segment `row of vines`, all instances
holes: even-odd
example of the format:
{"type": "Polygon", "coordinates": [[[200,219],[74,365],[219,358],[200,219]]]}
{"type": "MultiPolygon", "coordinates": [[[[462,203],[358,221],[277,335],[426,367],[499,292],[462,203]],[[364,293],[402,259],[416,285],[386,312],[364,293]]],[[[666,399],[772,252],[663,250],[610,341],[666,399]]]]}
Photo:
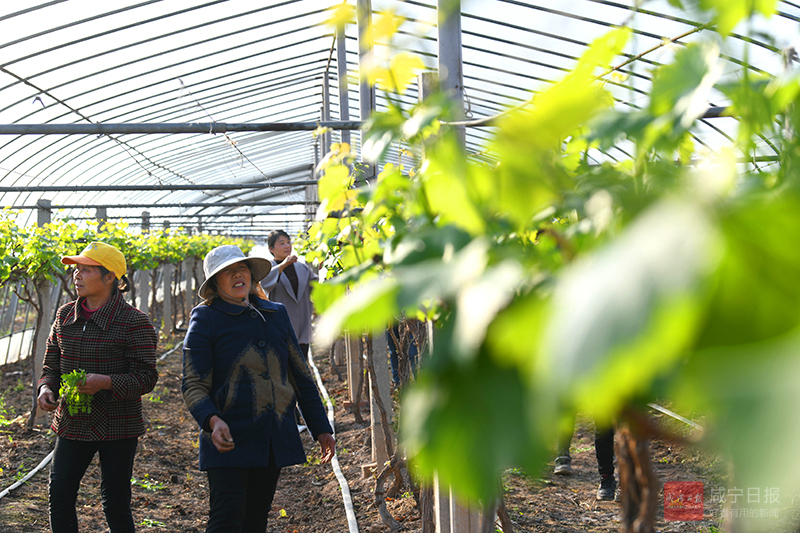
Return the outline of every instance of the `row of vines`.
{"type": "MultiPolygon", "coordinates": [[[[124,222],[119,223],[107,222],[98,228],[98,222],[81,225],[69,220],[47,223],[40,227],[20,227],[15,222],[15,211],[5,210],[0,214],[0,286],[18,282],[27,295],[33,293],[31,285],[41,280],[53,281],[67,272],[67,266],[62,264],[60,258],[66,255],[76,255],[90,242],[97,241],[107,243],[119,249],[126,258],[129,272],[153,270],[165,263],[177,263],[192,257],[202,259],[209,250],[218,245],[230,243],[231,239],[223,236],[199,235],[189,235],[168,229],[149,233],[133,233],[124,222]]],[[[252,248],[250,241],[235,241],[247,254],[252,248]]]]}
{"type": "MultiPolygon", "coordinates": [[[[0,215],[0,288],[9,288],[34,311],[34,332],[30,349],[31,354],[42,354],[44,337],[38,332],[49,330],[51,316],[46,305],[51,299],[53,284],[58,283],[71,300],[76,298],[71,282],[68,265],[61,264],[61,258],[66,255],[77,255],[91,242],[97,241],[109,244],[120,250],[126,258],[129,281],[140,278],[147,284],[151,297],[149,301],[150,314],[160,327],[161,322],[175,324],[166,317],[161,317],[155,307],[159,267],[166,264],[176,264],[181,269],[186,259],[194,259],[193,265],[201,264],[206,252],[217,246],[234,242],[225,236],[189,235],[168,230],[156,232],[135,234],[129,231],[126,223],[112,223],[80,225],[70,220],[57,221],[34,227],[20,227],[15,222],[15,212],[6,209],[0,215]]],[[[236,240],[237,244],[247,253],[252,249],[252,242],[236,240]]],[[[28,426],[32,426],[36,413],[34,394],[28,426]]],[[[191,285],[188,280],[196,276],[194,269],[190,272],[182,273],[187,280],[187,289],[191,285]]],[[[137,284],[132,284],[130,296],[132,301],[136,300],[137,284]]],[[[183,309],[184,320],[188,317],[188,309],[183,309]]],[[[173,294],[166,294],[165,298],[175,299],[173,294]]],[[[34,385],[37,377],[34,370],[34,385]]],[[[166,336],[173,331],[165,331],[166,336]]]]}
{"type": "MultiPolygon", "coordinates": [[[[394,105],[372,117],[364,131],[363,156],[385,164],[376,182],[364,186],[347,145],[334,145],[319,183],[320,213],[305,242],[307,257],[325,266],[331,278],[314,289],[315,306],[322,314],[316,340],[329,343],[345,329],[379,332],[402,315],[435,321],[432,353],[417,381],[403,395],[399,426],[404,449],[424,478],[435,474],[465,498],[488,501],[497,496],[503,470],[520,464],[535,473],[551,458],[559,426],[576,411],[590,413],[600,422],[616,421],[642,440],[648,438],[646,403],[667,398],[683,413],[703,416],[708,429],[697,444],[722,454],[729,468],[731,487],[777,489],[787,504],[798,491],[800,430],[792,419],[800,398],[800,214],[800,108],[800,81],[793,71],[780,78],[761,77],[746,69],[722,79],[721,61],[732,29],[775,12],[775,0],[674,0],[669,3],[705,13],[709,38],[678,47],[669,63],[652,68],[650,99],[624,111],[615,106],[609,81],[632,35],[627,27],[615,29],[592,44],[573,71],[522,106],[496,119],[488,151],[497,163],[486,164],[469,158],[446,121],[456,118],[445,95],[436,95],[411,108],[394,105]],[[713,87],[730,102],[727,113],[738,119],[738,129],[729,146],[712,153],[694,135],[713,87]],[[392,142],[417,156],[412,169],[383,160],[392,142]],[[765,144],[775,151],[773,165],[747,164],[765,144]],[[627,142],[629,157],[623,160],[601,156],[609,146],[627,142]],[[345,218],[326,218],[333,211],[345,218]]],[[[386,60],[370,78],[392,97],[414,79],[410,61],[386,60]]],[[[398,31],[403,20],[376,23],[376,27],[398,31]]]]}

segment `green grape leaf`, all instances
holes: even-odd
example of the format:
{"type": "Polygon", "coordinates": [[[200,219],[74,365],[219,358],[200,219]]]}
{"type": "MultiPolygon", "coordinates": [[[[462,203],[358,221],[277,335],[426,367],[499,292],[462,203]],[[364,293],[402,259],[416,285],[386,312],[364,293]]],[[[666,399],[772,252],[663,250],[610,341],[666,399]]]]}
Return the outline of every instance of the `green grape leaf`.
{"type": "MultiPolygon", "coordinates": [[[[767,341],[740,345],[734,347],[705,349],[695,353],[681,371],[670,394],[682,412],[699,412],[704,414],[706,431],[703,436],[703,444],[721,452],[729,462],[730,486],[742,487],[772,488],[783,503],[800,489],[800,462],[793,460],[775,460],[786,455],[787,451],[800,448],[800,425],[786,422],[793,420],[796,415],[796,406],[800,404],[800,390],[797,386],[797,377],[800,373],[800,329],[794,329],[786,335],[767,341]]],[[[741,513],[753,508],[759,510],[761,501],[744,498],[738,505],[741,513]]]]}
{"type": "Polygon", "coordinates": [[[767,17],[771,16],[776,10],[777,0],[686,0],[699,5],[701,9],[713,11],[717,29],[722,35],[729,35],[738,23],[756,13],[759,13],[767,17]]]}
{"type": "Polygon", "coordinates": [[[402,126],[406,119],[398,108],[392,107],[387,112],[373,114],[364,126],[364,138],[362,150],[362,156],[365,161],[376,162],[380,160],[388,149],[391,144],[400,138],[400,133],[402,126]]]}
{"type": "Polygon", "coordinates": [[[441,483],[452,486],[461,497],[475,501],[488,501],[499,494],[501,487],[500,479],[503,471],[512,466],[522,465],[535,472],[552,453],[549,445],[554,436],[555,414],[546,415],[543,411],[544,402],[536,402],[515,370],[494,365],[485,357],[478,357],[473,364],[445,367],[435,375],[423,374],[412,389],[404,395],[400,420],[400,438],[419,469],[430,477],[437,472],[441,483]]]}
{"type": "Polygon", "coordinates": [[[721,228],[724,235],[725,249],[709,305],[709,315],[698,342],[700,348],[731,346],[763,341],[791,332],[800,325],[800,260],[800,248],[789,244],[800,239],[800,202],[797,198],[784,196],[783,198],[754,200],[739,208],[728,211],[721,219],[721,228]]]}
{"type": "Polygon", "coordinates": [[[542,345],[544,371],[563,392],[574,396],[578,409],[593,412],[600,420],[608,420],[627,401],[647,390],[655,378],[670,371],[683,355],[693,339],[703,307],[703,285],[718,261],[719,250],[714,247],[716,232],[711,221],[696,205],[666,201],[648,210],[615,242],[568,267],[561,276],[552,298],[552,312],[542,345]]]}
{"type": "MultiPolygon", "coordinates": [[[[678,52],[673,62],[663,66],[654,73],[649,110],[654,119],[651,136],[656,137],[665,133],[674,138],[678,137],[692,126],[695,121],[704,114],[707,108],[710,91],[723,72],[719,57],[719,48],[713,43],[691,44],[678,52]]],[[[648,144],[655,144],[654,140],[648,144]]]]}
{"type": "Polygon", "coordinates": [[[353,185],[353,177],[351,176],[349,168],[345,165],[333,165],[326,168],[324,175],[321,176],[318,182],[318,193],[320,200],[325,200],[332,201],[339,197],[348,189],[353,185]]]}
{"type": "Polygon", "coordinates": [[[465,165],[460,164],[454,165],[454,161],[459,161],[461,152],[452,136],[448,136],[439,143],[435,150],[431,149],[430,158],[428,164],[421,174],[425,197],[431,210],[440,218],[442,224],[454,224],[472,235],[483,233],[486,226],[485,218],[476,204],[477,199],[470,189],[466,175],[468,171],[465,165]]]}
{"type": "MultiPolygon", "coordinates": [[[[374,332],[383,331],[398,313],[397,300],[397,286],[393,279],[383,277],[369,281],[359,286],[353,291],[338,299],[326,308],[326,312],[321,316],[314,333],[314,343],[323,346],[329,346],[340,336],[345,329],[356,331],[368,330],[374,332]]],[[[322,284],[318,287],[323,287],[328,284],[322,284]]]]}
{"type": "Polygon", "coordinates": [[[389,243],[385,248],[383,258],[387,264],[402,265],[411,265],[423,261],[433,259],[442,259],[464,248],[471,240],[469,234],[457,227],[452,225],[436,228],[427,227],[389,243]]]}

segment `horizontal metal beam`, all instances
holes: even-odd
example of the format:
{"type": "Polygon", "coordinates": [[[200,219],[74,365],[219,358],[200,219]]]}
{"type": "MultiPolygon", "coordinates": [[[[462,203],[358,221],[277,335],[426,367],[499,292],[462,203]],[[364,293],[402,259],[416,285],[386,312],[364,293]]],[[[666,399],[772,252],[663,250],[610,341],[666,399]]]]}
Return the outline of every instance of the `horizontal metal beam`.
{"type": "MultiPolygon", "coordinates": [[[[71,192],[136,191],[164,191],[227,190],[268,188],[273,185],[262,181],[257,183],[237,184],[209,184],[197,185],[191,184],[143,185],[77,186],[10,186],[0,187],[0,192],[71,192]]],[[[303,164],[283,169],[270,173],[267,179],[274,179],[285,176],[309,171],[313,168],[313,164],[303,164]]],[[[297,181],[295,182],[282,182],[274,185],[283,187],[309,185],[315,185],[316,181],[297,181]]]]}
{"type": "Polygon", "coordinates": [[[189,191],[222,190],[261,189],[267,189],[279,187],[287,187],[317,185],[317,180],[304,180],[302,181],[290,181],[275,183],[221,184],[176,185],[172,184],[158,185],[130,185],[86,186],[0,186],[0,192],[93,192],[116,191],[189,191]]]}
{"type": "MultiPolygon", "coordinates": [[[[47,208],[51,210],[60,209],[79,209],[96,208],[119,209],[128,209],[132,208],[143,209],[176,208],[206,208],[225,207],[229,208],[246,207],[279,206],[310,205],[314,206],[319,205],[319,202],[296,201],[264,201],[262,202],[228,202],[206,203],[161,203],[155,204],[151,203],[147,204],[96,204],[52,205],[47,208]]],[[[18,205],[14,206],[10,206],[10,209],[20,210],[29,209],[39,209],[43,206],[35,205],[18,205]]]]}
{"type": "MultiPolygon", "coordinates": [[[[288,213],[278,212],[270,212],[268,213],[212,213],[190,214],[162,215],[149,215],[149,220],[160,219],[198,219],[194,223],[207,221],[208,219],[229,218],[250,218],[273,217],[279,218],[282,217],[296,216],[303,217],[308,215],[304,212],[292,212],[288,213]]],[[[143,216],[125,216],[118,216],[108,217],[108,221],[113,222],[119,220],[134,220],[141,221],[143,216]]],[[[96,216],[91,217],[87,216],[83,217],[65,217],[65,219],[77,221],[84,220],[97,220],[96,216]]]]}
{"type": "MultiPolygon", "coordinates": [[[[212,134],[232,132],[293,131],[313,131],[321,127],[337,130],[359,130],[364,121],[320,121],[318,122],[221,123],[140,123],[52,124],[0,124],[0,135],[26,135],[31,134],[44,135],[139,134],[198,134],[207,133],[212,134]]],[[[497,117],[487,117],[474,120],[442,123],[446,125],[461,126],[488,126],[493,125],[497,117]]],[[[704,119],[727,116],[728,109],[723,107],[710,107],[703,116],[704,119]]]]}
{"type": "MultiPolygon", "coordinates": [[[[496,126],[498,118],[509,113],[509,111],[497,115],[475,119],[449,122],[441,122],[442,125],[449,126],[464,126],[469,127],[496,126]]],[[[732,113],[731,109],[727,107],[713,106],[708,108],[700,119],[705,119],[727,117],[735,117],[732,113]]],[[[529,105],[529,102],[526,102],[517,107],[524,107],[529,105]]]]}
{"type": "Polygon", "coordinates": [[[136,134],[175,134],[179,133],[198,134],[206,133],[211,134],[234,132],[295,131],[313,131],[320,127],[324,127],[336,130],[356,130],[361,128],[363,121],[321,121],[317,122],[300,122],[238,123],[118,123],[70,124],[0,124],[0,135],[21,135],[34,134],[47,135],[52,134],[71,135],[75,134],[79,135],[136,134]]]}
{"type": "Polygon", "coordinates": [[[729,114],[733,111],[727,107],[714,106],[710,106],[706,111],[702,117],[704,119],[726,117],[732,117],[733,115],[729,114]]]}

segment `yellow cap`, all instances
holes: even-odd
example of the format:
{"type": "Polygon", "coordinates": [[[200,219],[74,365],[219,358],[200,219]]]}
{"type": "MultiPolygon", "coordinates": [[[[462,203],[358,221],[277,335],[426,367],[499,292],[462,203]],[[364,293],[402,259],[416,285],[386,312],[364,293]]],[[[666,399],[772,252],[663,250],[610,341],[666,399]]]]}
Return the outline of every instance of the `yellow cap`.
{"type": "Polygon", "coordinates": [[[114,273],[117,279],[121,279],[127,272],[127,268],[125,259],[122,253],[114,247],[105,243],[99,242],[91,242],[78,256],[66,256],[61,259],[62,264],[80,264],[96,266],[102,266],[114,273]]]}

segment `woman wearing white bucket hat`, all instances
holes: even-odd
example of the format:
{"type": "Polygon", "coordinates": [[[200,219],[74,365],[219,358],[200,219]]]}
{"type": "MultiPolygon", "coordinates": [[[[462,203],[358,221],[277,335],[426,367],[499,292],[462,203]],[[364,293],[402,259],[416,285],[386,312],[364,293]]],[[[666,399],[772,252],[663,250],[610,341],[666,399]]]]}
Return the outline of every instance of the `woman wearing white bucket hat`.
{"type": "Polygon", "coordinates": [[[184,345],[184,371],[182,390],[187,406],[201,428],[200,447],[200,469],[207,472],[210,490],[210,510],[206,532],[264,532],[281,468],[293,464],[303,464],[306,460],[294,416],[295,405],[299,404],[312,435],[320,443],[323,463],[329,461],[335,453],[335,440],[317,389],[301,352],[284,306],[265,299],[258,283],[269,271],[272,265],[265,259],[245,256],[236,245],[215,247],[204,259],[205,280],[198,291],[205,302],[193,309],[184,345]]]}

